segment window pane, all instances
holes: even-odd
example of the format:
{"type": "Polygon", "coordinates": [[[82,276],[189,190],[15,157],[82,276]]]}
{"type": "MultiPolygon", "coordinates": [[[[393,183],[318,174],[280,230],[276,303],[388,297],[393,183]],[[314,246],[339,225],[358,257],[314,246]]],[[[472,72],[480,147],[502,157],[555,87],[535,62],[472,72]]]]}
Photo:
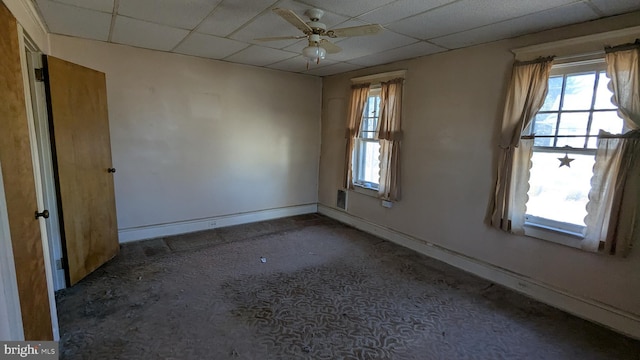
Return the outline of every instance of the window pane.
{"type": "Polygon", "coordinates": [[[365,138],[374,138],[377,124],[377,118],[363,118],[361,128],[361,132],[360,137],[365,138]]]}
{"type": "Polygon", "coordinates": [[[587,110],[591,108],[595,82],[595,72],[591,73],[571,75],[566,77],[566,82],[562,110],[587,110]]]}
{"type": "MultiPolygon", "coordinates": [[[[538,114],[534,119],[533,129],[532,133],[538,136],[542,135],[545,136],[551,135],[555,135],[556,128],[557,124],[557,114],[538,114]]],[[[552,147],[554,142],[554,138],[535,138],[534,142],[534,146],[545,146],[552,147]]]]}
{"type": "Polygon", "coordinates": [[[606,71],[601,71],[599,76],[599,80],[597,89],[596,94],[596,100],[594,106],[595,109],[616,109],[617,107],[612,103],[611,99],[613,95],[612,91],[608,87],[610,80],[606,75],[606,71]]]}
{"type": "Polygon", "coordinates": [[[564,158],[565,153],[554,153],[534,152],[532,159],[532,165],[529,182],[530,186],[528,194],[529,198],[527,205],[527,214],[562,222],[584,226],[584,218],[587,214],[586,207],[592,174],[592,170],[595,160],[593,155],[572,154],[568,153],[569,158],[576,159],[570,163],[570,167],[564,166],[559,168],[560,162],[558,158],[564,158]]]}
{"type": "Polygon", "coordinates": [[[368,117],[377,117],[379,101],[379,97],[376,96],[372,96],[368,98],[368,102],[366,111],[365,116],[368,117]]]}
{"type": "MultiPolygon", "coordinates": [[[[590,135],[597,135],[601,129],[610,133],[615,134],[619,134],[622,132],[624,123],[622,119],[617,115],[617,111],[608,111],[604,112],[594,112],[590,131],[590,135]]],[[[596,148],[597,138],[593,137],[589,139],[588,146],[590,148],[596,148]]]]}
{"type": "MultiPolygon", "coordinates": [[[[589,112],[581,112],[579,113],[562,113],[558,130],[558,135],[587,135],[587,129],[589,116],[589,112]]],[[[583,148],[585,144],[585,137],[559,137],[555,146],[560,147],[569,146],[579,148],[583,148]]]]}
{"type": "Polygon", "coordinates": [[[559,108],[560,101],[562,89],[563,77],[561,76],[553,76],[555,77],[550,77],[548,82],[549,86],[547,96],[543,105],[540,111],[550,111],[555,110],[556,112],[559,108]]]}
{"type": "Polygon", "coordinates": [[[368,182],[377,184],[380,180],[380,143],[376,141],[359,141],[359,151],[360,157],[358,167],[357,181],[362,182],[368,182]]]}

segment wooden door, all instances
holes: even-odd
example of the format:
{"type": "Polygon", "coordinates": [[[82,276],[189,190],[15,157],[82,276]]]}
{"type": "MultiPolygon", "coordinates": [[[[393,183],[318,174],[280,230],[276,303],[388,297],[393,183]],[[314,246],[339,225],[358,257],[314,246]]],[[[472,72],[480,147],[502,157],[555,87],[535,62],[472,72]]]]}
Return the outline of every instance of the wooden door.
{"type": "Polygon", "coordinates": [[[18,31],[16,20],[4,4],[0,1],[0,161],[3,175],[10,234],[12,246],[25,340],[53,340],[49,298],[45,272],[45,262],[39,222],[34,215],[37,207],[28,122],[20,56],[21,49],[19,44],[18,31]]]}
{"type": "Polygon", "coordinates": [[[44,60],[47,74],[46,82],[49,107],[50,129],[52,142],[63,246],[68,284],[73,285],[116,255],[119,249],[117,229],[115,203],[108,118],[105,74],[97,71],[47,55],[44,60]]]}

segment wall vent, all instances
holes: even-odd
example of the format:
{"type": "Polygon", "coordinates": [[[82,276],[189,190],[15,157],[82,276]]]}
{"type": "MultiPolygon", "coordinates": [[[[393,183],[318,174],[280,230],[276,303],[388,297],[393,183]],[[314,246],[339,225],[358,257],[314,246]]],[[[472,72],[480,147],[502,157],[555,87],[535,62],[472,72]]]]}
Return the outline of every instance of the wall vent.
{"type": "Polygon", "coordinates": [[[347,194],[345,190],[338,190],[337,193],[337,200],[336,204],[338,208],[345,210],[346,210],[347,204],[347,194]]]}

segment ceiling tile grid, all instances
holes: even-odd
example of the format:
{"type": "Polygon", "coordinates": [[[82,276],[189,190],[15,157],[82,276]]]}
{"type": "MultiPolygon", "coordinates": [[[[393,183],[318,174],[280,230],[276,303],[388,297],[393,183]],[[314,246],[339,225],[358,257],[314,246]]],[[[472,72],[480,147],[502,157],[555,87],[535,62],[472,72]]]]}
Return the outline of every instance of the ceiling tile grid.
{"type": "Polygon", "coordinates": [[[435,44],[452,49],[460,48],[473,45],[479,42],[483,43],[549,29],[568,24],[592,20],[598,17],[594,10],[586,4],[582,2],[578,2],[558,8],[544,11],[509,20],[446,36],[430,40],[435,44]]]}
{"type": "Polygon", "coordinates": [[[153,22],[164,25],[191,30],[201,22],[210,12],[214,10],[217,4],[221,0],[119,0],[118,14],[134,18],[153,22]]]}
{"type": "Polygon", "coordinates": [[[389,24],[388,28],[410,36],[426,40],[498,22],[569,3],[577,0],[548,0],[526,1],[500,0],[462,0],[407,19],[389,24]]]}
{"type": "Polygon", "coordinates": [[[632,11],[640,11],[640,0],[348,0],[58,0],[32,0],[49,31],[53,33],[135,46],[145,48],[320,76],[324,76],[484,43],[632,11]],[[383,32],[370,36],[329,39],[343,50],[329,55],[318,64],[308,64],[300,53],[307,44],[307,39],[293,39],[261,42],[255,38],[303,35],[301,31],[272,11],[275,7],[293,10],[304,21],[309,21],[304,11],[316,7],[326,12],[320,20],[329,29],[378,23],[386,27],[383,32]]]}
{"type": "Polygon", "coordinates": [[[235,40],[199,33],[192,33],[174,49],[174,52],[183,54],[215,59],[222,59],[246,48],[250,45],[235,40]]]}
{"type": "Polygon", "coordinates": [[[109,13],[112,13],[114,5],[114,0],[58,0],[58,2],[69,5],[73,5],[79,7],[88,8],[86,9],[96,10],[109,13]]]}
{"type": "Polygon", "coordinates": [[[115,22],[114,30],[112,36],[112,42],[157,50],[168,51],[172,49],[188,35],[189,31],[149,22],[117,15],[115,22]]]}
{"type": "Polygon", "coordinates": [[[211,15],[204,20],[197,29],[198,32],[225,37],[237,30],[239,26],[246,23],[264,11],[267,11],[275,2],[275,0],[253,0],[251,1],[244,1],[240,2],[224,1],[218,5],[211,15]]]}
{"type": "Polygon", "coordinates": [[[318,63],[312,62],[308,63],[300,54],[298,56],[285,60],[278,62],[272,64],[267,66],[268,68],[287,71],[294,72],[303,72],[312,71],[330,65],[338,63],[332,60],[326,59],[322,60],[318,63]]]}
{"type": "Polygon", "coordinates": [[[108,40],[111,21],[111,14],[103,12],[95,11],[84,8],[46,0],[38,0],[36,3],[41,13],[45,20],[50,32],[66,35],[104,41],[108,40]]]}
{"type": "Polygon", "coordinates": [[[343,61],[367,55],[370,55],[417,42],[419,40],[389,31],[385,31],[374,36],[353,37],[345,39],[336,44],[343,49],[340,53],[330,55],[332,59],[343,61]]]}
{"type": "Polygon", "coordinates": [[[379,23],[384,25],[431,10],[456,1],[457,0],[398,0],[400,1],[395,1],[359,16],[360,19],[373,23],[379,23]]]}
{"type": "Polygon", "coordinates": [[[382,6],[393,2],[395,0],[347,0],[349,1],[341,0],[300,0],[310,8],[314,7],[322,9],[326,11],[331,11],[337,14],[341,14],[347,16],[354,17],[370,11],[382,6]]]}
{"type": "Polygon", "coordinates": [[[590,2],[606,15],[609,16],[627,12],[635,11],[640,9],[640,1],[636,0],[590,0],[590,2]]]}
{"type": "Polygon", "coordinates": [[[287,59],[297,56],[297,53],[280,50],[277,49],[267,48],[255,45],[252,45],[247,48],[230,56],[225,58],[224,60],[243,64],[259,66],[265,66],[287,59]]]}
{"type": "Polygon", "coordinates": [[[383,63],[388,63],[401,60],[410,59],[418,57],[437,53],[447,51],[447,49],[424,41],[419,41],[419,42],[378,53],[374,56],[364,56],[359,58],[347,60],[349,63],[364,66],[374,66],[383,63]]]}

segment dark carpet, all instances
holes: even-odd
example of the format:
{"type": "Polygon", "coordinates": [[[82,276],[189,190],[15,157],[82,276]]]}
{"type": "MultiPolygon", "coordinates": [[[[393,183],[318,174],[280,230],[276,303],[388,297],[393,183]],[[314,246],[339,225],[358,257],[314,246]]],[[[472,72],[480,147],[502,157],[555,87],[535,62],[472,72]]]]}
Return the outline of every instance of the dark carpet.
{"type": "Polygon", "coordinates": [[[122,245],[121,254],[73,287],[57,293],[61,340],[61,358],[66,359],[628,359],[640,360],[640,342],[626,337],[548,306],[432,259],[321,216],[313,214],[122,245]]]}

